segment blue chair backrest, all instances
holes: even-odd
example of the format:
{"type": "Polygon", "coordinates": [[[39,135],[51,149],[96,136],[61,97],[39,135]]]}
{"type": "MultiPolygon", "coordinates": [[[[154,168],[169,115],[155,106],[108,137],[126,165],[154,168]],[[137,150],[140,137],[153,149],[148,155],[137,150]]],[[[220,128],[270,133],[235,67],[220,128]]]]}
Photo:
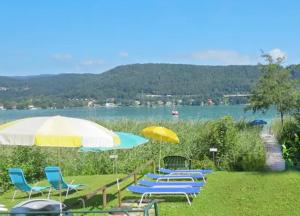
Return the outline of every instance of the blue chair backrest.
{"type": "Polygon", "coordinates": [[[24,176],[22,169],[18,168],[9,168],[8,170],[9,176],[11,180],[15,187],[22,191],[27,192],[31,191],[31,189],[32,189],[30,185],[28,185],[24,176]]]}
{"type": "Polygon", "coordinates": [[[62,175],[59,167],[46,167],[45,170],[45,174],[49,182],[52,186],[53,187],[58,190],[61,189],[66,189],[68,186],[65,182],[62,175]]]}

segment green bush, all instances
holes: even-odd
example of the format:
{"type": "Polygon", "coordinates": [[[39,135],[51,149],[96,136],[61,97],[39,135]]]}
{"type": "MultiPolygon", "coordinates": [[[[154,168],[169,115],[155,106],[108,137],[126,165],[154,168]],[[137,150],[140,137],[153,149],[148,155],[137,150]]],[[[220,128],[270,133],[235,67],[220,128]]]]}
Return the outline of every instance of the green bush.
{"type": "Polygon", "coordinates": [[[3,147],[3,155],[0,161],[0,179],[1,177],[0,187],[5,190],[9,187],[10,183],[8,174],[7,169],[9,168],[18,167],[23,170],[27,180],[30,182],[42,179],[44,176],[44,168],[46,165],[46,154],[40,150],[42,149],[38,147],[26,147],[20,146],[11,148],[7,147],[3,147]]]}
{"type": "Polygon", "coordinates": [[[289,118],[285,119],[283,127],[281,125],[279,121],[275,121],[272,126],[272,129],[275,133],[280,144],[282,144],[282,150],[284,159],[285,159],[288,166],[295,166],[299,167],[300,165],[300,124],[299,119],[289,118]]]}
{"type": "Polygon", "coordinates": [[[204,158],[204,159],[200,161],[201,160],[192,160],[191,163],[192,161],[191,166],[192,164],[191,169],[215,169],[213,170],[217,169],[216,165],[215,165],[214,161],[213,161],[207,157],[204,158]]]}

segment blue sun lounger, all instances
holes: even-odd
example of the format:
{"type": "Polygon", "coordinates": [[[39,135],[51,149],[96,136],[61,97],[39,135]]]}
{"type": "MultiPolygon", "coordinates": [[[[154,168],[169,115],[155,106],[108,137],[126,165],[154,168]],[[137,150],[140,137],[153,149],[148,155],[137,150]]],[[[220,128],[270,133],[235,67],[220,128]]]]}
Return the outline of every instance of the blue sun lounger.
{"type": "Polygon", "coordinates": [[[51,193],[51,189],[53,188],[57,190],[61,190],[66,189],[66,198],[68,195],[69,191],[74,190],[76,191],[85,185],[79,184],[72,184],[73,180],[71,183],[71,184],[66,183],[62,175],[59,167],[46,167],[45,169],[45,173],[48,180],[52,187],[51,188],[49,191],[48,198],[49,198],[51,193]]]}
{"type": "Polygon", "coordinates": [[[205,183],[206,181],[204,175],[200,173],[188,175],[186,174],[175,174],[161,175],[150,173],[146,173],[148,174],[144,175],[150,178],[154,179],[158,182],[162,180],[168,181],[173,180],[189,180],[193,182],[198,179],[202,179],[205,183]]]}
{"type": "Polygon", "coordinates": [[[161,195],[185,195],[186,199],[190,206],[191,204],[191,202],[189,198],[189,195],[196,196],[196,194],[200,192],[200,188],[194,187],[150,187],[146,187],[134,185],[132,185],[128,187],[128,190],[134,193],[138,193],[143,195],[142,196],[140,200],[139,205],[140,206],[144,198],[148,195],[154,195],[152,194],[161,195]]]}
{"type": "Polygon", "coordinates": [[[196,173],[195,174],[199,173],[197,174],[201,173],[205,175],[206,174],[212,173],[212,170],[210,169],[202,169],[186,170],[175,170],[163,168],[161,168],[160,167],[159,172],[167,174],[171,174],[178,173],[182,174],[185,173],[183,174],[187,173],[189,174],[194,173],[192,174],[196,173]]]}
{"type": "Polygon", "coordinates": [[[137,183],[140,185],[151,187],[202,187],[206,184],[203,182],[193,182],[189,181],[189,182],[180,181],[174,182],[175,181],[167,182],[163,181],[157,182],[146,180],[141,180],[137,183]]]}
{"type": "MultiPolygon", "coordinates": [[[[43,194],[43,191],[51,188],[48,186],[30,186],[27,182],[24,176],[22,169],[18,168],[9,168],[8,171],[8,173],[12,183],[15,187],[17,189],[28,194],[29,198],[30,199],[33,192],[39,193],[43,194]]],[[[15,190],[12,198],[14,201],[15,195],[16,197],[17,190],[15,190]]]]}

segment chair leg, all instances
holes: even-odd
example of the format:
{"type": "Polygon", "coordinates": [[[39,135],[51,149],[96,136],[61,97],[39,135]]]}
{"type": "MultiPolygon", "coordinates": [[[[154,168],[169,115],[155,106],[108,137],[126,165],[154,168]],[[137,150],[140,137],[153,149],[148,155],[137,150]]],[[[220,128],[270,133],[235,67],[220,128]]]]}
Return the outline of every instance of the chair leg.
{"type": "Polygon", "coordinates": [[[13,194],[12,200],[14,200],[17,193],[17,190],[15,190],[13,194]]]}
{"type": "Polygon", "coordinates": [[[65,198],[67,198],[70,188],[68,187],[67,189],[65,198]]]}
{"type": "Polygon", "coordinates": [[[189,198],[187,194],[185,192],[185,195],[190,206],[191,206],[191,203],[189,198]]]}
{"type": "Polygon", "coordinates": [[[50,198],[51,190],[52,192],[52,187],[50,187],[47,198],[48,200],[50,198]]]}
{"type": "Polygon", "coordinates": [[[146,197],[147,193],[144,193],[144,195],[143,193],[139,203],[138,207],[141,207],[142,202],[144,198],[145,195],[146,197]]]}

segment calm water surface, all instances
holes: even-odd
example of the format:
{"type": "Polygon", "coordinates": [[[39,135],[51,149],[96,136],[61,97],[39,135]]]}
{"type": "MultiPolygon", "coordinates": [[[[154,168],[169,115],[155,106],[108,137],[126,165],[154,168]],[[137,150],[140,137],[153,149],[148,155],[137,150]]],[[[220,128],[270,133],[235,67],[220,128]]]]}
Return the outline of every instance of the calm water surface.
{"type": "Polygon", "coordinates": [[[59,115],[72,117],[85,118],[92,119],[90,118],[105,119],[125,119],[123,118],[139,120],[178,120],[176,119],[185,120],[207,120],[219,118],[226,115],[232,115],[236,120],[243,119],[251,120],[256,119],[263,119],[270,122],[273,118],[278,117],[275,109],[271,109],[265,114],[258,113],[254,115],[251,111],[244,113],[244,105],[234,105],[226,106],[221,105],[217,106],[178,106],[177,109],[180,114],[178,118],[171,115],[171,107],[130,107],[102,108],[70,108],[66,109],[26,110],[0,110],[0,121],[2,122],[21,118],[37,116],[50,116],[59,115]]]}

